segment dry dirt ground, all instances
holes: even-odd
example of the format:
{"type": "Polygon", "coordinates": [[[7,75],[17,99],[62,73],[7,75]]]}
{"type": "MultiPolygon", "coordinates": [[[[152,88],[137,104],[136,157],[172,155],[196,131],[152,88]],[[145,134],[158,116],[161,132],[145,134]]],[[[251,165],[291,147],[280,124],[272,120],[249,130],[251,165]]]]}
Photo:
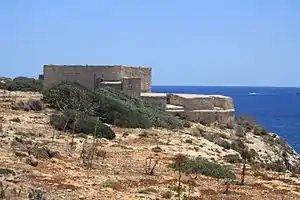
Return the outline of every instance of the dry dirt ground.
{"type": "MultiPolygon", "coordinates": [[[[166,166],[171,162],[175,154],[182,153],[194,156],[200,155],[209,159],[220,160],[225,150],[201,137],[193,136],[190,129],[171,132],[166,130],[154,129],[144,130],[134,129],[115,129],[117,138],[111,141],[101,139],[97,144],[98,151],[102,153],[98,159],[94,159],[92,169],[86,168],[83,164],[80,154],[85,139],[76,135],[72,147],[70,143],[71,139],[69,135],[55,130],[49,125],[49,116],[52,110],[47,110],[40,112],[11,111],[9,103],[0,103],[0,119],[2,126],[0,141],[0,182],[9,186],[4,193],[13,196],[14,190],[21,191],[19,199],[27,199],[28,188],[39,188],[45,191],[46,199],[64,199],[68,200],[83,199],[115,199],[122,200],[145,199],[178,199],[176,190],[178,174],[166,166]],[[22,151],[23,146],[37,144],[55,152],[51,158],[37,155],[37,159],[30,160],[28,155],[22,151]],[[153,175],[145,175],[146,161],[148,157],[152,157],[152,164],[158,159],[153,175]],[[14,138],[23,138],[18,143],[14,138]],[[55,141],[51,140],[54,133],[55,141]]],[[[190,193],[193,199],[229,200],[233,199],[252,200],[277,200],[300,199],[300,182],[299,177],[292,177],[288,174],[273,173],[250,168],[250,165],[247,170],[245,187],[235,184],[231,185],[229,194],[224,194],[224,183],[215,179],[199,175],[193,184],[189,184],[191,177],[183,176],[183,194],[190,193]]],[[[235,166],[236,175],[240,173],[241,166],[235,166]]],[[[92,138],[88,138],[88,143],[92,143],[92,138]]]]}

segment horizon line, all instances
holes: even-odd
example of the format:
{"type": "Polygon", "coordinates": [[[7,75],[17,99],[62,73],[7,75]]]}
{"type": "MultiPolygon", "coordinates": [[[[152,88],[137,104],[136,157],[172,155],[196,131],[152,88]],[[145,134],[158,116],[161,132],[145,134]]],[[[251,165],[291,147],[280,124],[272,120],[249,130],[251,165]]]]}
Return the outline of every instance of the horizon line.
{"type": "Polygon", "coordinates": [[[244,87],[261,88],[295,88],[300,89],[300,86],[259,86],[243,85],[153,85],[150,87],[244,87]]]}

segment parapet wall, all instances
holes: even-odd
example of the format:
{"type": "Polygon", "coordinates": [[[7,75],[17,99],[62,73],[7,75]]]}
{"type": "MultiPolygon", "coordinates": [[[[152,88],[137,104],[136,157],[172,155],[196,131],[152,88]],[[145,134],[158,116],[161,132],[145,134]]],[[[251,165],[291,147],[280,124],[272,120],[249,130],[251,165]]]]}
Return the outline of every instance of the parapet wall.
{"type": "Polygon", "coordinates": [[[121,66],[121,77],[124,78],[140,78],[141,80],[141,92],[151,92],[152,78],[152,68],[140,67],[121,66]]]}
{"type": "Polygon", "coordinates": [[[158,105],[164,108],[166,108],[167,104],[167,94],[161,93],[141,93],[141,99],[146,101],[150,103],[158,105]]]}
{"type": "Polygon", "coordinates": [[[44,78],[43,82],[45,88],[50,87],[55,84],[57,84],[63,81],[77,82],[86,87],[94,90],[96,83],[98,79],[102,79],[105,81],[121,81],[121,66],[112,66],[90,65],[44,65],[44,78]]]}
{"type": "Polygon", "coordinates": [[[205,95],[185,94],[168,94],[168,103],[173,105],[182,106],[187,110],[221,110],[234,109],[233,101],[231,97],[224,96],[218,95],[205,95]]]}
{"type": "Polygon", "coordinates": [[[139,78],[123,78],[122,81],[122,91],[128,95],[136,97],[140,97],[141,93],[141,79],[139,78]]]}
{"type": "Polygon", "coordinates": [[[182,118],[186,119],[190,121],[199,122],[205,124],[211,124],[217,122],[220,124],[225,124],[234,118],[234,108],[233,99],[230,97],[218,95],[207,95],[185,94],[175,94],[153,93],[142,93],[141,98],[151,103],[154,103],[166,108],[166,111],[182,118]]]}

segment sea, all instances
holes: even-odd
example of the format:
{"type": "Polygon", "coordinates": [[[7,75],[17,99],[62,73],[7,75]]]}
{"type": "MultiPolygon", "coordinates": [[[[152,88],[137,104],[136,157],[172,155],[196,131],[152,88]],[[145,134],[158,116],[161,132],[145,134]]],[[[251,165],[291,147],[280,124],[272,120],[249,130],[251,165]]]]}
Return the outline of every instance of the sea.
{"type": "Polygon", "coordinates": [[[230,87],[200,86],[152,86],[152,92],[175,93],[207,94],[217,94],[229,96],[233,97],[236,112],[235,113],[236,116],[245,115],[253,117],[256,121],[264,127],[270,132],[276,133],[283,137],[299,154],[300,152],[300,88],[284,87],[230,87]]]}

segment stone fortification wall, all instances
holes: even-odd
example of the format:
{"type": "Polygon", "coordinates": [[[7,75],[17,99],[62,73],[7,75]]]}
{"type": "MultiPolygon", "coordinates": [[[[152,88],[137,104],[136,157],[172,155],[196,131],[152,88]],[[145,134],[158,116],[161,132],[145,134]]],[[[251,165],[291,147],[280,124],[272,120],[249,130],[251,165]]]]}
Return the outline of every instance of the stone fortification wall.
{"type": "Polygon", "coordinates": [[[131,95],[129,96],[140,97],[141,91],[141,79],[139,78],[123,78],[122,81],[122,91],[126,94],[131,95]]]}
{"type": "MultiPolygon", "coordinates": [[[[140,83],[141,88],[140,90],[144,92],[150,92],[151,90],[152,68],[138,67],[125,66],[117,65],[44,65],[44,87],[49,87],[54,84],[57,84],[63,81],[79,82],[81,84],[91,89],[97,88],[99,80],[104,81],[121,81],[121,79],[131,79],[135,85],[138,85],[137,80],[133,80],[137,78],[141,80],[140,83]]],[[[124,86],[124,88],[130,88],[125,86],[124,86]]],[[[139,91],[138,89],[135,93],[139,91]]],[[[129,83],[129,80],[126,82],[129,83]]]]}
{"type": "Polygon", "coordinates": [[[216,107],[221,108],[225,110],[230,109],[234,109],[234,103],[232,98],[227,96],[215,95],[211,96],[213,97],[213,103],[214,107],[216,107]]]}
{"type": "Polygon", "coordinates": [[[217,121],[220,124],[226,124],[231,120],[234,118],[234,110],[197,110],[193,111],[189,111],[185,113],[185,116],[191,121],[199,122],[205,124],[211,124],[217,121]]]}
{"type": "Polygon", "coordinates": [[[182,106],[187,110],[212,110],[216,109],[221,110],[234,109],[233,101],[231,97],[229,97],[218,95],[204,95],[184,94],[168,94],[168,103],[173,105],[182,106]]]}
{"type": "Polygon", "coordinates": [[[160,106],[164,108],[166,108],[167,104],[167,95],[163,93],[141,93],[141,99],[147,101],[147,102],[155,104],[160,106]]]}
{"type": "Polygon", "coordinates": [[[97,79],[102,79],[105,81],[116,81],[121,80],[121,66],[109,66],[87,65],[44,65],[44,87],[49,87],[54,84],[57,84],[63,81],[78,82],[88,88],[93,89],[95,88],[95,84],[97,79]]]}
{"type": "Polygon", "coordinates": [[[141,67],[134,67],[122,66],[121,69],[121,74],[122,78],[141,78],[141,92],[151,92],[152,78],[152,70],[151,68],[141,67]]]}
{"type": "Polygon", "coordinates": [[[167,111],[175,115],[188,120],[196,122],[200,122],[204,124],[210,124],[216,122],[216,121],[221,124],[225,124],[234,118],[234,106],[232,98],[230,97],[218,95],[206,95],[184,94],[168,94],[167,103],[171,105],[175,105],[175,109],[167,109],[167,111]],[[179,109],[176,109],[176,105],[180,107],[179,109]]]}

